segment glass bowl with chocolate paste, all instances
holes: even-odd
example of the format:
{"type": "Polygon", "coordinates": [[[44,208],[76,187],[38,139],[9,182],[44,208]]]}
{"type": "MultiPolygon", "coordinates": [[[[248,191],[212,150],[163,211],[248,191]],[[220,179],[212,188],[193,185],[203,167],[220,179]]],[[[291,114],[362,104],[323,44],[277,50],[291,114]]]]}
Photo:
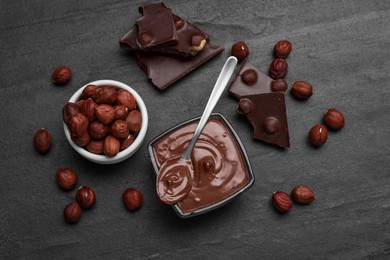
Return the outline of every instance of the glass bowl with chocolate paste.
{"type": "Polygon", "coordinates": [[[210,118],[196,143],[192,153],[189,172],[186,165],[175,165],[177,160],[172,159],[182,154],[191,140],[199,121],[200,117],[188,120],[166,131],[151,141],[148,147],[150,156],[156,175],[156,190],[161,200],[167,204],[171,204],[178,215],[183,218],[195,216],[217,208],[229,202],[252,186],[254,182],[254,175],[247,155],[240,139],[228,121],[220,113],[213,113],[210,118]],[[168,174],[161,175],[162,167],[171,170],[168,174]],[[167,197],[176,203],[166,202],[167,197]],[[161,194],[165,194],[163,200],[161,194]],[[178,202],[177,196],[181,196],[178,202]]]}

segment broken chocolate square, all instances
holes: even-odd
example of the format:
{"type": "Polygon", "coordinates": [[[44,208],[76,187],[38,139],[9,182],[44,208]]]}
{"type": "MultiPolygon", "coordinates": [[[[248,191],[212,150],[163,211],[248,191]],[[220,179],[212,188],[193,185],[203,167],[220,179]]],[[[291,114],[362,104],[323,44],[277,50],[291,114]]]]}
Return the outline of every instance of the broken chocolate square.
{"type": "Polygon", "coordinates": [[[232,82],[228,90],[229,94],[233,96],[238,99],[244,96],[249,95],[253,95],[263,93],[272,93],[271,85],[272,79],[263,73],[259,70],[252,64],[250,62],[246,61],[241,67],[236,77],[232,82]]]}
{"type": "Polygon", "coordinates": [[[290,147],[288,126],[286,112],[285,101],[283,92],[275,92],[273,93],[267,93],[243,96],[239,101],[238,112],[246,116],[253,127],[253,138],[259,140],[285,148],[290,147]]]}
{"type": "Polygon", "coordinates": [[[164,46],[173,44],[177,44],[176,28],[174,23],[171,9],[167,8],[161,1],[160,3],[146,4],[140,7],[139,8],[139,12],[143,15],[136,22],[138,29],[138,33],[136,41],[138,46],[141,50],[146,50],[152,48],[156,46],[164,46]]]}
{"type": "MultiPolygon", "coordinates": [[[[164,46],[155,46],[152,48],[148,48],[147,51],[151,51],[165,53],[175,54],[185,56],[193,56],[197,54],[200,50],[193,46],[192,42],[199,37],[200,41],[204,40],[204,44],[205,43],[209,42],[209,36],[204,32],[184,19],[178,16],[173,14],[173,18],[176,30],[177,40],[178,40],[177,44],[164,46]]],[[[120,39],[120,45],[123,49],[131,51],[135,51],[140,50],[137,44],[138,29],[136,24],[120,39]]]]}

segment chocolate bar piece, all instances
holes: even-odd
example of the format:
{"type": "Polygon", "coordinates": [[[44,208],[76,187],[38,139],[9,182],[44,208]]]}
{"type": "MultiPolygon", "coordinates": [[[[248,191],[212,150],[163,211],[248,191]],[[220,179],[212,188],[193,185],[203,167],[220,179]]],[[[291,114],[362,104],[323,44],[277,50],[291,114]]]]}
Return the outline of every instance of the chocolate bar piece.
{"type": "Polygon", "coordinates": [[[139,65],[147,74],[149,79],[158,89],[163,90],[181,78],[207,61],[223,51],[225,49],[208,43],[201,52],[194,56],[188,57],[186,58],[175,55],[138,51],[136,54],[136,58],[139,65]]]}
{"type": "Polygon", "coordinates": [[[140,49],[137,44],[137,42],[138,30],[137,25],[133,25],[133,27],[120,39],[119,43],[121,48],[125,50],[131,51],[135,51],[140,49]]]}
{"type": "Polygon", "coordinates": [[[285,101],[283,92],[275,92],[273,93],[260,94],[243,96],[239,101],[238,112],[246,116],[246,117],[253,126],[253,138],[259,140],[272,144],[275,144],[281,147],[286,148],[290,147],[288,126],[286,112],[285,101]]]}
{"type": "Polygon", "coordinates": [[[244,96],[257,94],[264,93],[272,93],[271,85],[272,79],[257,69],[254,65],[247,61],[241,66],[241,67],[236,77],[231,84],[228,90],[229,94],[239,99],[244,96]]]}
{"type": "Polygon", "coordinates": [[[136,41],[139,48],[143,50],[147,50],[156,46],[163,46],[173,44],[177,44],[177,39],[175,25],[173,20],[172,13],[171,9],[167,8],[161,1],[160,3],[146,4],[140,7],[139,8],[139,12],[143,15],[136,22],[138,29],[138,33],[136,41]]]}
{"type": "MultiPolygon", "coordinates": [[[[173,15],[173,19],[175,24],[176,32],[178,43],[173,45],[163,46],[155,46],[152,48],[148,48],[147,51],[152,51],[166,53],[175,54],[185,56],[193,56],[197,54],[200,50],[192,45],[193,39],[196,46],[196,41],[198,36],[200,40],[204,40],[204,44],[205,43],[209,42],[209,36],[204,32],[184,19],[176,15],[173,15]]],[[[137,44],[138,29],[135,24],[119,41],[121,48],[131,51],[136,51],[140,49],[137,44]]]]}

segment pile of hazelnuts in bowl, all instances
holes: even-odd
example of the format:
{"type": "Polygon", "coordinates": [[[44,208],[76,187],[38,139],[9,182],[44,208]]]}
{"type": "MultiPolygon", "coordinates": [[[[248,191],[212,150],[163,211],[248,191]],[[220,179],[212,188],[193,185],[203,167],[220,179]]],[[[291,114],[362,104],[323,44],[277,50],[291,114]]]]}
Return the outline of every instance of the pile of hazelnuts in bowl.
{"type": "Polygon", "coordinates": [[[63,123],[65,135],[72,147],[81,155],[85,158],[96,163],[105,164],[111,164],[120,162],[128,158],[136,152],[140,147],[145,138],[148,125],[148,116],[146,107],[144,102],[140,96],[134,89],[123,83],[112,80],[99,80],[87,84],[80,88],[69,100],[62,109],[63,123]]]}

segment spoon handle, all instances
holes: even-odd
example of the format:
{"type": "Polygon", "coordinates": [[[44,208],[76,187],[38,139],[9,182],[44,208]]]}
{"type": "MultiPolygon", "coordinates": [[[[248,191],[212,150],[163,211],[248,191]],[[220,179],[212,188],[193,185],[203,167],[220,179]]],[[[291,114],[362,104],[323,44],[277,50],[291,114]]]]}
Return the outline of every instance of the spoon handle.
{"type": "Polygon", "coordinates": [[[190,159],[192,151],[194,146],[205,126],[212,112],[221,96],[229,81],[234,71],[238,61],[234,56],[230,56],[225,63],[221,71],[213,89],[206,106],[196,129],[190,143],[186,149],[182,156],[185,159],[190,159]]]}

